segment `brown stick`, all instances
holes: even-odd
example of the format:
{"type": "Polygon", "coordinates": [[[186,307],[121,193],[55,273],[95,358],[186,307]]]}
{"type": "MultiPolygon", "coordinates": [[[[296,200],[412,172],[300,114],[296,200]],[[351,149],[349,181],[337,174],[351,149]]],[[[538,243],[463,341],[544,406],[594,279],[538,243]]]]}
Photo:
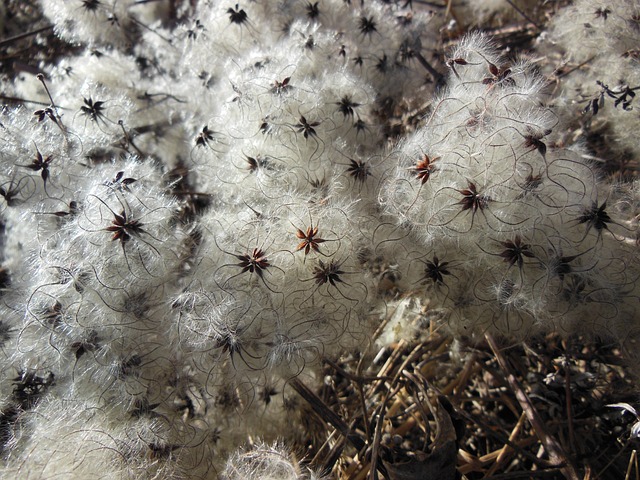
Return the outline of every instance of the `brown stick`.
{"type": "Polygon", "coordinates": [[[0,40],[0,47],[19,40],[32,36],[36,35],[39,33],[49,30],[53,30],[54,26],[52,25],[48,25],[32,31],[19,34],[12,37],[6,39],[0,40]]]}
{"type": "Polygon", "coordinates": [[[534,406],[515,376],[511,371],[509,366],[505,358],[500,351],[498,346],[495,340],[491,334],[487,333],[485,337],[502,370],[505,372],[507,380],[535,432],[547,451],[553,464],[558,466],[563,475],[569,480],[580,480],[578,475],[573,465],[569,462],[567,457],[558,441],[553,437],[547,433],[543,422],[534,406]]]}
{"type": "Polygon", "coordinates": [[[308,402],[316,414],[327,423],[331,425],[338,431],[360,452],[366,445],[363,439],[358,435],[352,432],[350,427],[310,389],[298,379],[294,377],[289,383],[296,392],[304,399],[308,402]]]}

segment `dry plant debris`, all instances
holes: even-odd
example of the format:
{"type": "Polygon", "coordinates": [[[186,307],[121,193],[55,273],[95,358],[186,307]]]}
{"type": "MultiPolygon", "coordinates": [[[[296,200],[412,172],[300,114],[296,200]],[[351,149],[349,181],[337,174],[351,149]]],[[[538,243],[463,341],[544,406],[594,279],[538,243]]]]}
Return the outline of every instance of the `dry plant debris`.
{"type": "Polygon", "coordinates": [[[484,344],[471,346],[458,342],[433,329],[427,338],[410,343],[402,341],[377,353],[374,363],[366,368],[370,358],[345,358],[339,364],[326,361],[324,386],[319,393],[310,392],[298,379],[290,384],[304,399],[316,417],[314,440],[305,446],[314,466],[331,473],[332,478],[355,480],[440,478],[445,479],[518,479],[533,478],[556,479],[637,479],[637,456],[638,440],[630,437],[635,418],[612,404],[631,402],[636,398],[633,380],[623,366],[623,360],[618,349],[574,337],[566,340],[555,334],[537,338],[519,345],[506,345],[489,336],[484,344]]]}

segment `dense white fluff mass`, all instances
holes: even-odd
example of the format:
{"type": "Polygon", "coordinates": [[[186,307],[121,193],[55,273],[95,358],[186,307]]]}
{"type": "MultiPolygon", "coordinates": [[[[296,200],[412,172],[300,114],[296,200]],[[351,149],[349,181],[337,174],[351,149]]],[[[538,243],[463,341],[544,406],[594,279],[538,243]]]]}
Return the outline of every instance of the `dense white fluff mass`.
{"type": "Polygon", "coordinates": [[[557,62],[558,78],[556,87],[561,94],[556,102],[560,106],[565,105],[563,122],[569,125],[579,125],[588,133],[602,136],[608,140],[607,147],[617,156],[637,156],[640,152],[635,136],[629,134],[640,128],[640,116],[635,95],[640,89],[640,5],[632,0],[609,2],[598,0],[580,0],[562,10],[550,23],[548,36],[540,46],[541,51],[557,62]],[[560,59],[553,53],[558,50],[564,56],[560,59]]]}
{"type": "Polygon", "coordinates": [[[578,326],[603,334],[633,340],[637,332],[626,330],[636,311],[638,268],[633,252],[634,228],[610,216],[615,207],[606,188],[599,186],[596,170],[576,151],[547,147],[548,138],[559,122],[550,109],[541,106],[542,81],[527,63],[505,64],[485,38],[477,35],[467,37],[451,55],[449,87],[434,100],[434,109],[425,126],[401,143],[395,154],[399,163],[381,190],[381,200],[389,214],[421,241],[423,248],[415,254],[414,280],[429,287],[449,317],[451,326],[460,333],[493,330],[523,337],[541,329],[573,330],[578,326]]]}

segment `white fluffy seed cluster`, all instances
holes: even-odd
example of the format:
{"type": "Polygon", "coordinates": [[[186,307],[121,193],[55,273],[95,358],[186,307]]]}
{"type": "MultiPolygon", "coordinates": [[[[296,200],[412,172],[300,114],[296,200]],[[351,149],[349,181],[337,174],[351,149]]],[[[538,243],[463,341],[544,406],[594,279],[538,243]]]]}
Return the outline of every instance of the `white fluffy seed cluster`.
{"type": "Polygon", "coordinates": [[[316,384],[321,359],[347,352],[365,353],[381,315],[395,293],[430,300],[456,332],[477,335],[489,329],[517,339],[541,330],[580,328],[627,343],[637,338],[638,267],[635,241],[639,192],[608,189],[578,151],[553,149],[547,138],[563,126],[550,110],[541,106],[543,82],[526,61],[508,65],[484,36],[471,35],[450,55],[448,85],[435,97],[426,124],[388,151],[385,119],[419,105],[433,94],[438,72],[429,72],[428,45],[435,44],[444,14],[374,1],[358,7],[339,0],[311,2],[170,2],[43,0],[40,5],[60,38],[77,45],[77,55],[43,67],[43,76],[17,78],[5,94],[25,99],[24,105],[0,111],[3,281],[0,351],[5,367],[0,375],[0,473],[16,478],[198,478],[321,478],[300,465],[275,438],[293,441],[303,436],[300,401],[285,385],[294,375],[316,384]],[[231,453],[254,437],[268,442],[231,453]]]}
{"type": "MultiPolygon", "coordinates": [[[[44,76],[17,78],[10,94],[36,103],[2,109],[3,265],[10,281],[3,303],[2,338],[3,369],[1,385],[3,476],[47,478],[55,474],[73,478],[147,478],[216,477],[228,453],[252,437],[296,439],[300,429],[283,429],[302,414],[296,399],[285,387],[287,379],[302,374],[313,384],[320,358],[366,346],[381,302],[372,253],[381,222],[376,200],[384,169],[382,111],[408,108],[405,92],[433,88],[415,55],[438,34],[435,15],[376,2],[359,9],[341,1],[262,3],[175,2],[173,13],[153,2],[45,1],[40,4],[60,37],[79,46],[77,55],[43,68],[44,76]],[[183,19],[170,26],[169,17],[183,19]]],[[[227,467],[225,476],[239,468],[259,478],[281,478],[295,467],[244,456],[245,467],[227,467]]]]}
{"type": "Polygon", "coordinates": [[[619,0],[612,2],[597,0],[581,0],[573,3],[554,17],[549,26],[549,33],[539,47],[541,52],[554,60],[558,53],[562,54],[562,61],[557,61],[558,72],[556,88],[559,93],[555,102],[560,108],[563,123],[580,127],[585,131],[604,138],[607,148],[617,156],[635,158],[640,154],[640,148],[632,132],[637,131],[640,126],[638,103],[635,97],[640,90],[640,6],[634,0],[619,0]]]}
{"type": "Polygon", "coordinates": [[[626,198],[618,197],[598,181],[596,170],[578,151],[547,147],[548,137],[559,124],[552,111],[541,105],[542,81],[527,63],[505,64],[483,36],[468,36],[451,55],[449,64],[452,71],[447,89],[435,99],[433,111],[425,127],[406,139],[397,149],[398,165],[381,190],[381,200],[390,215],[419,238],[424,254],[411,270],[413,279],[427,285],[450,316],[450,325],[461,333],[489,329],[522,338],[542,329],[569,332],[583,329],[620,338],[634,338],[637,333],[628,329],[633,324],[638,301],[635,226],[631,217],[617,214],[630,209],[626,198]]]}

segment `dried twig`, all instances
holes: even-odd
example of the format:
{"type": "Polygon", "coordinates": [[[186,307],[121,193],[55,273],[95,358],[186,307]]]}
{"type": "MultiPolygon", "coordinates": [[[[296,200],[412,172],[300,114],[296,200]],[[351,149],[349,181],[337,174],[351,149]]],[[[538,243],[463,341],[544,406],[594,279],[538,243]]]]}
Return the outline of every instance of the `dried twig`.
{"type": "Polygon", "coordinates": [[[487,333],[485,337],[501,368],[504,372],[508,382],[535,432],[547,451],[553,464],[559,467],[564,476],[569,480],[579,480],[578,474],[573,466],[569,461],[562,447],[556,439],[547,432],[543,422],[534,406],[510,368],[500,350],[495,340],[491,334],[487,333]]]}

